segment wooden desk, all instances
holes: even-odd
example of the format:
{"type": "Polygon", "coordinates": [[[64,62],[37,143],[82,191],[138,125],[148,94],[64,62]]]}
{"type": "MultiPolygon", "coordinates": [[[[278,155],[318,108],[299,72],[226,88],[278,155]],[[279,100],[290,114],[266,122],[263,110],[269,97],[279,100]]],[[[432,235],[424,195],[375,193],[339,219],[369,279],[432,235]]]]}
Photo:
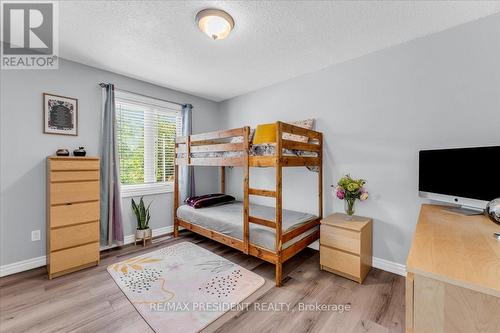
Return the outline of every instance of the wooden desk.
{"type": "Polygon", "coordinates": [[[500,228],[482,215],[466,216],[447,210],[445,206],[422,205],[419,218],[407,262],[406,299],[406,331],[415,333],[426,332],[438,333],[443,332],[487,332],[498,333],[500,329],[500,242],[493,237],[493,233],[500,228]]]}

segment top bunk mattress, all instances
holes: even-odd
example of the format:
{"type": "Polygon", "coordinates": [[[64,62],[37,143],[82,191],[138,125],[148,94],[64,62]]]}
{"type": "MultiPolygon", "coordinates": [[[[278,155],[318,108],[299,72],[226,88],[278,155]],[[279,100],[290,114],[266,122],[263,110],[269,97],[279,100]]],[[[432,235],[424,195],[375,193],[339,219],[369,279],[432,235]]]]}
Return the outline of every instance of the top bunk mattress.
{"type": "MultiPolygon", "coordinates": [[[[266,144],[250,144],[249,156],[275,156],[276,144],[272,143],[266,144]]],[[[191,153],[190,156],[192,158],[226,158],[243,156],[243,153],[240,151],[226,151],[224,152],[199,152],[191,153]]],[[[296,156],[303,157],[317,157],[319,156],[317,152],[305,151],[300,150],[282,149],[283,156],[296,157],[296,156]]],[[[306,168],[314,172],[318,172],[319,168],[316,166],[307,166],[306,168]]],[[[179,158],[186,158],[186,153],[180,153],[176,156],[179,158]]]]}
{"type": "MultiPolygon", "coordinates": [[[[250,144],[249,156],[275,156],[276,144],[274,143],[269,143],[267,144],[250,144]]],[[[244,155],[241,151],[227,151],[225,152],[199,152],[191,153],[190,156],[192,158],[204,158],[227,157],[236,157],[244,155]]],[[[314,157],[318,157],[318,153],[314,152],[306,151],[299,150],[283,149],[283,156],[293,156],[314,157]]],[[[179,153],[178,156],[180,158],[185,158],[187,154],[183,153],[179,153]]]]}
{"type": "MultiPolygon", "coordinates": [[[[243,203],[238,200],[232,203],[204,208],[195,209],[187,205],[180,206],[177,211],[177,217],[187,222],[201,226],[207,229],[212,230],[237,239],[242,239],[243,230],[243,203]]],[[[249,237],[250,243],[274,251],[275,249],[275,230],[270,228],[252,223],[250,223],[249,237]]],[[[284,233],[302,225],[316,218],[315,215],[283,209],[282,214],[282,229],[284,233]]],[[[250,204],[249,209],[250,215],[258,218],[275,221],[275,208],[267,206],[255,204],[250,204]]],[[[316,231],[320,227],[315,227],[294,238],[282,245],[282,249],[289,247],[303,238],[316,231]]]]}

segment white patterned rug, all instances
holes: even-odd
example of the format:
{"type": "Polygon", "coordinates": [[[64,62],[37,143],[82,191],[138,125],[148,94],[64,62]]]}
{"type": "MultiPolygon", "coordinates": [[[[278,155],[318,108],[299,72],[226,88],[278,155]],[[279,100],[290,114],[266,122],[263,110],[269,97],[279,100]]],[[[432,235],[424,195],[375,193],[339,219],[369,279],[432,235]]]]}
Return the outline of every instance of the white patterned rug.
{"type": "Polygon", "coordinates": [[[260,288],[266,282],[263,278],[244,268],[189,242],[183,242],[111,265],[107,269],[119,287],[145,320],[155,332],[180,332],[187,333],[200,331],[260,288]]]}

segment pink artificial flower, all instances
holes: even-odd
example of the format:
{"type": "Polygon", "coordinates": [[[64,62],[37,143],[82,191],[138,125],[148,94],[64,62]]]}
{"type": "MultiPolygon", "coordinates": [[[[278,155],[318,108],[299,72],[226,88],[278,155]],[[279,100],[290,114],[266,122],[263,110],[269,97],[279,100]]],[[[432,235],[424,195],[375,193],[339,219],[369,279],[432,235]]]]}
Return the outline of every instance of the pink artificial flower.
{"type": "Polygon", "coordinates": [[[345,197],[345,192],[342,190],[337,190],[336,193],[337,198],[343,200],[345,197]]]}
{"type": "Polygon", "coordinates": [[[368,199],[369,195],[368,196],[368,192],[364,191],[360,196],[360,200],[364,201],[368,199]]]}

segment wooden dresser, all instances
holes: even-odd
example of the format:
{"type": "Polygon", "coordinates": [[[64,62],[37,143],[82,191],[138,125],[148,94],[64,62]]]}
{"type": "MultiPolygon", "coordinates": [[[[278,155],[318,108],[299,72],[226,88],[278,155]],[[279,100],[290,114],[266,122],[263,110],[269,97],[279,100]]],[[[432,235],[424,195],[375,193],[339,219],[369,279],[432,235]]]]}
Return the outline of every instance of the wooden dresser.
{"type": "Polygon", "coordinates": [[[94,157],[64,157],[52,156],[47,158],[47,271],[50,279],[84,268],[97,265],[100,259],[99,250],[100,189],[99,180],[100,176],[99,165],[99,159],[94,157]]]}
{"type": "Polygon", "coordinates": [[[362,284],[364,279],[370,270],[372,263],[372,219],[364,217],[353,216],[351,220],[346,220],[347,215],[339,213],[335,213],[327,217],[321,221],[320,240],[320,261],[321,269],[340,275],[362,284]]]}
{"type": "Polygon", "coordinates": [[[448,332],[453,333],[500,332],[500,242],[493,237],[493,233],[500,230],[500,228],[483,215],[467,216],[450,211],[443,206],[429,205],[422,205],[413,241],[407,261],[406,298],[406,332],[423,333],[431,332],[436,333],[448,332]]]}

